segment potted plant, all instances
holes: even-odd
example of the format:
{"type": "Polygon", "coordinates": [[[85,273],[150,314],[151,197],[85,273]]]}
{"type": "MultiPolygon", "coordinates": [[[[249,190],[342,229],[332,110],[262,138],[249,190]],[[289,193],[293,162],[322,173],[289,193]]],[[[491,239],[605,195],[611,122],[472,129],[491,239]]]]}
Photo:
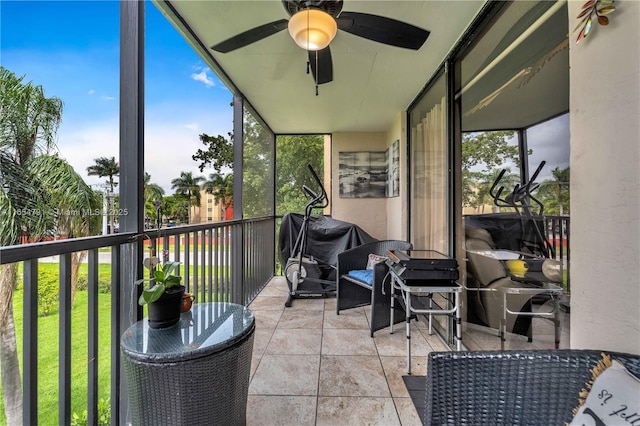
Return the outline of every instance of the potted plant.
{"type": "Polygon", "coordinates": [[[169,327],[175,324],[179,321],[180,317],[183,295],[185,288],[181,283],[182,277],[172,274],[181,262],[167,261],[160,265],[160,261],[157,257],[153,256],[144,260],[144,266],[148,268],[151,272],[151,277],[137,280],[135,284],[150,283],[152,286],[144,288],[138,302],[141,306],[148,304],[149,327],[153,328],[164,328],[169,327]]]}

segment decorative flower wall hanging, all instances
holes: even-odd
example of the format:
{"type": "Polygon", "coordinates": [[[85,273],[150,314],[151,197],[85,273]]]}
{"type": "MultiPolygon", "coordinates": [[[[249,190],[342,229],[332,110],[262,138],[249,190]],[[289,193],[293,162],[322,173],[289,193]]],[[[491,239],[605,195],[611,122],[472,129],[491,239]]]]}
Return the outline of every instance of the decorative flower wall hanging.
{"type": "Polygon", "coordinates": [[[582,7],[582,12],[576,17],[581,20],[572,33],[582,26],[582,28],[576,40],[576,44],[577,44],[589,35],[593,27],[593,22],[592,15],[595,13],[597,20],[600,25],[605,26],[609,24],[609,18],[606,16],[615,10],[615,7],[613,6],[614,0],[588,0],[582,7]]]}

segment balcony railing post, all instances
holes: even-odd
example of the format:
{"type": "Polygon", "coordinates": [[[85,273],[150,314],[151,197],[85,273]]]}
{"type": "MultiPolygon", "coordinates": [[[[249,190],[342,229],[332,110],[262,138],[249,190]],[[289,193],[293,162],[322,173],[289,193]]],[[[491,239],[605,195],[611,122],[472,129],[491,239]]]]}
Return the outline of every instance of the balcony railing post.
{"type": "Polygon", "coordinates": [[[59,408],[59,424],[64,425],[70,424],[71,418],[71,256],[70,252],[60,256],[60,261],[59,268],[60,273],[59,280],[60,285],[59,300],[59,408]]]}
{"type": "Polygon", "coordinates": [[[231,288],[231,302],[241,304],[246,303],[243,299],[245,279],[244,272],[244,235],[245,225],[243,224],[232,227],[231,258],[231,280],[230,284],[231,288]]]}
{"type": "Polygon", "coordinates": [[[98,397],[98,356],[99,352],[98,329],[98,266],[99,258],[98,249],[91,249],[88,254],[88,290],[88,351],[87,355],[88,363],[87,400],[87,424],[92,425],[97,423],[98,397]]]}
{"type": "MultiPolygon", "coordinates": [[[[121,405],[127,405],[126,400],[121,404],[121,377],[124,377],[121,368],[119,343],[121,326],[120,309],[121,302],[120,285],[120,278],[121,272],[120,263],[121,253],[120,246],[112,246],[111,263],[111,382],[111,390],[110,394],[111,406],[111,425],[116,426],[120,424],[120,410],[121,405]]],[[[124,397],[126,398],[126,392],[124,397]]]]}
{"type": "Polygon", "coordinates": [[[24,261],[23,273],[24,279],[23,325],[23,424],[28,425],[38,425],[38,354],[37,350],[38,346],[38,297],[37,293],[38,277],[38,259],[24,261]]]}

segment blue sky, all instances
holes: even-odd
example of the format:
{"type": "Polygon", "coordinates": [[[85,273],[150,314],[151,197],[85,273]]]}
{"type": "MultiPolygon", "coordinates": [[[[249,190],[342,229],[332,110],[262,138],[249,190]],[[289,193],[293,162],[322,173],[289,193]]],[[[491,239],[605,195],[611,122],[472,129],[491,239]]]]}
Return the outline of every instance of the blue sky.
{"type": "MultiPolygon", "coordinates": [[[[64,103],[63,119],[57,142],[59,152],[89,184],[100,184],[104,179],[86,175],[86,168],[92,164],[94,158],[102,156],[118,156],[119,64],[119,1],[9,1],[3,0],[0,4],[0,64],[18,75],[25,75],[25,80],[43,86],[46,95],[60,97],[64,103]]],[[[197,175],[207,175],[214,170],[199,171],[191,157],[201,145],[198,134],[225,135],[232,130],[231,94],[150,1],[146,4],[145,65],[145,170],[151,174],[152,181],[161,185],[170,194],[170,181],[184,171],[190,171],[197,175]]]]}

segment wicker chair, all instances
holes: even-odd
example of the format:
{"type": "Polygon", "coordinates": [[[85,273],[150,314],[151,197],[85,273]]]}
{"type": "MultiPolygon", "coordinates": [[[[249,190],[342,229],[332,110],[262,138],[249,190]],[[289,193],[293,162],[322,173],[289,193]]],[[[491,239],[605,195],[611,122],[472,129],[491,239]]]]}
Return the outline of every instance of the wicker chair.
{"type": "MultiPolygon", "coordinates": [[[[374,254],[386,257],[388,249],[407,250],[413,248],[410,242],[396,240],[384,240],[369,243],[350,249],[338,254],[337,270],[337,306],[336,311],[338,315],[343,310],[363,306],[372,305],[371,324],[371,338],[374,332],[388,326],[390,321],[390,278],[385,279],[388,269],[384,263],[376,265],[374,271],[373,285],[348,276],[348,272],[355,270],[362,270],[366,268],[369,254],[374,254]]],[[[396,322],[405,321],[404,311],[397,307],[396,322]]]]}
{"type": "Polygon", "coordinates": [[[596,350],[566,350],[438,352],[429,353],[426,386],[426,403],[423,421],[424,425],[443,425],[447,424],[464,425],[561,425],[573,419],[572,409],[577,406],[579,392],[591,378],[590,370],[597,364],[603,351],[623,363],[632,374],[640,377],[640,356],[636,355],[596,350]]]}

